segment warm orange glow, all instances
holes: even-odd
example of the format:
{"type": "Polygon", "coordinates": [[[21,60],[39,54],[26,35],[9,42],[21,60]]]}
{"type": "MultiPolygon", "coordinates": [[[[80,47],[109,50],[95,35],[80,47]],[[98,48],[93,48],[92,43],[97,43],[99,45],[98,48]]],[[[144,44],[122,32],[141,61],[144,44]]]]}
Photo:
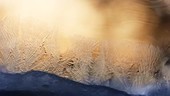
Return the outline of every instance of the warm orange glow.
{"type": "MultiPolygon", "coordinates": [[[[37,34],[47,34],[51,32],[55,33],[56,37],[55,35],[54,37],[58,38],[57,43],[57,44],[60,48],[58,49],[63,52],[70,48],[72,40],[71,41],[72,36],[79,36],[96,39],[103,38],[103,35],[106,34],[103,30],[103,25],[105,22],[104,14],[102,14],[96,10],[95,10],[94,6],[93,6],[86,1],[76,0],[15,0],[15,1],[11,3],[10,0],[1,0],[1,5],[2,5],[6,6],[2,8],[5,8],[1,11],[0,19],[10,16],[13,18],[13,22],[19,22],[20,24],[18,25],[20,29],[19,30],[21,31],[17,32],[20,35],[18,36],[21,40],[25,39],[23,35],[25,34],[29,34],[30,35],[26,37],[28,38],[29,36],[29,40],[34,38],[37,34]],[[48,31],[44,31],[42,32],[40,28],[52,28],[52,30],[48,31]],[[28,31],[30,30],[30,24],[34,25],[34,29],[31,30],[33,31],[28,31]],[[19,21],[17,21],[18,19],[19,17],[19,21]],[[8,14],[5,13],[10,13],[8,14]]],[[[49,42],[52,43],[56,44],[56,42],[49,42]]],[[[43,37],[35,37],[37,38],[41,38],[43,37]]]]}
{"type": "Polygon", "coordinates": [[[39,20],[48,22],[53,20],[54,18],[56,7],[55,6],[56,2],[55,1],[57,0],[22,0],[21,2],[21,6],[22,7],[18,8],[19,13],[21,14],[21,18],[23,19],[28,18],[34,18],[39,20]]]}
{"type": "MultiPolygon", "coordinates": [[[[150,24],[144,23],[149,19],[150,11],[136,2],[132,7],[127,4],[134,2],[129,1],[124,3],[121,1],[116,1],[116,5],[108,5],[107,7],[99,8],[87,0],[30,0],[17,0],[13,1],[9,0],[0,0],[0,5],[3,5],[2,8],[0,6],[0,20],[2,20],[8,16],[12,16],[14,22],[19,22],[20,29],[18,38],[25,39],[22,35],[26,33],[30,35],[29,39],[33,39],[33,37],[38,38],[44,38],[42,37],[34,37],[38,34],[45,34],[41,36],[46,36],[47,34],[56,33],[53,37],[58,38],[57,43],[61,50],[66,50],[71,47],[72,40],[72,36],[80,36],[97,40],[104,40],[108,39],[113,40],[131,39],[135,37],[141,36],[142,37],[147,37],[140,34],[146,35],[153,31],[148,28],[154,28],[150,24]],[[26,29],[29,29],[31,24],[35,27],[31,29],[32,31],[26,29]],[[42,28],[45,28],[43,29],[48,31],[41,31],[42,28]],[[23,32],[23,29],[28,30],[23,32]],[[143,11],[141,15],[140,11],[143,11]]],[[[54,41],[50,43],[57,44],[54,41]]]]}
{"type": "Polygon", "coordinates": [[[154,35],[161,23],[159,23],[159,19],[150,5],[144,2],[148,0],[0,0],[0,63],[6,66],[9,71],[17,72],[20,71],[39,70],[51,72],[61,76],[76,80],[80,82],[92,81],[92,83],[102,83],[106,81],[110,85],[114,84],[113,79],[117,80],[120,78],[121,83],[129,87],[129,86],[124,79],[127,77],[128,81],[136,82],[132,86],[147,84],[154,82],[156,77],[154,76],[162,70],[158,70],[160,67],[160,62],[162,62],[163,55],[162,49],[155,47],[153,40],[158,39],[154,35]]]}

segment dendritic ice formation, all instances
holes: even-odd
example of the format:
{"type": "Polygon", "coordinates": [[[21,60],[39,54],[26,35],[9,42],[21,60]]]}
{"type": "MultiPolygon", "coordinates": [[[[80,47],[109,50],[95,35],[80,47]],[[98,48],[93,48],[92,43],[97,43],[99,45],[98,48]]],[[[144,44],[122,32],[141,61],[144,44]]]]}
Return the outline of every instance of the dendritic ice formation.
{"type": "Polygon", "coordinates": [[[0,70],[3,71],[18,73],[33,70],[45,71],[51,73],[83,83],[90,84],[103,85],[127,91],[131,91],[131,89],[142,88],[146,86],[154,84],[164,79],[168,80],[169,73],[165,72],[164,66],[168,61],[165,49],[167,48],[168,44],[164,44],[165,39],[157,38],[157,36],[160,30],[166,30],[167,33],[170,32],[167,28],[168,23],[167,21],[164,28],[160,25],[165,23],[162,16],[164,14],[157,12],[157,11],[148,0],[128,0],[124,1],[116,0],[114,2],[110,0],[98,0],[89,1],[81,0],[83,1],[75,0],[50,0],[47,4],[45,0],[42,0],[41,6],[38,6],[41,0],[33,0],[34,4],[30,7],[32,0],[23,0],[22,4],[18,3],[16,10],[14,9],[6,13],[0,11],[1,14],[0,19],[0,70]],[[57,11],[51,10],[57,8],[59,9],[57,11]],[[44,10],[38,7],[47,8],[44,10]],[[51,8],[49,4],[54,4],[51,8]],[[133,4],[135,6],[129,6],[129,4],[133,4]],[[23,10],[17,11],[18,8],[23,10]],[[53,7],[56,3],[57,7],[53,7]]]}
{"type": "MultiPolygon", "coordinates": [[[[81,37],[72,39],[73,40],[72,44],[72,48],[68,49],[64,53],[60,53],[57,49],[57,44],[51,39],[56,39],[50,34],[37,34],[34,39],[30,40],[33,35],[29,34],[25,35],[21,40],[14,35],[12,36],[11,32],[5,30],[11,29],[9,25],[7,29],[2,31],[1,40],[5,40],[0,44],[2,44],[1,49],[1,63],[2,69],[8,72],[24,72],[32,70],[37,70],[44,71],[68,78],[72,80],[77,81],[82,83],[91,84],[103,85],[123,90],[130,91],[130,88],[142,87],[158,82],[158,80],[162,79],[162,69],[163,63],[165,63],[164,59],[164,55],[160,48],[148,43],[144,42],[129,40],[110,42],[108,41],[100,42],[86,38],[81,37]]],[[[35,27],[31,25],[30,29],[25,30],[25,31],[29,30],[29,32],[35,32],[30,30],[35,27]]],[[[44,31],[44,28],[40,28],[40,32],[44,31]]],[[[16,26],[12,31],[17,30],[16,26]]]]}

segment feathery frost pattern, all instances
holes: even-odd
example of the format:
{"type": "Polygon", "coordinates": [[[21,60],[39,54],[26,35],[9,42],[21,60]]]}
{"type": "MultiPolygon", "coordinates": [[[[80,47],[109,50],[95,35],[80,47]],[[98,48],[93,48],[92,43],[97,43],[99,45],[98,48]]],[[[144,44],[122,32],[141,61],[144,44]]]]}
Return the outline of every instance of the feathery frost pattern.
{"type": "MultiPolygon", "coordinates": [[[[156,82],[156,81],[161,75],[161,64],[163,56],[159,48],[147,43],[135,41],[126,40],[122,41],[108,42],[110,41],[101,42],[81,37],[72,39],[72,47],[67,49],[66,53],[60,53],[58,50],[59,45],[57,45],[57,39],[54,34],[56,32],[57,34],[57,29],[45,28],[41,26],[42,22],[37,21],[36,23],[32,23],[30,18],[30,22],[20,22],[20,20],[15,19],[15,20],[9,17],[1,22],[1,46],[0,55],[1,61],[1,65],[6,67],[9,72],[24,72],[32,70],[38,70],[45,71],[80,82],[90,84],[102,84],[107,86],[116,87],[115,83],[118,84],[122,84],[123,87],[117,89],[127,90],[131,85],[132,87],[145,85],[156,82]],[[24,27],[28,25],[30,27],[24,27]],[[27,23],[27,25],[23,24],[27,23]]],[[[47,27],[49,25],[44,25],[47,27]]]]}
{"type": "MultiPolygon", "coordinates": [[[[127,18],[121,17],[122,22],[114,27],[115,22],[109,18],[113,16],[111,16],[99,15],[104,12],[98,12],[94,7],[94,10],[90,10],[92,14],[89,15],[89,8],[86,9],[88,10],[84,9],[84,14],[80,14],[80,18],[77,19],[77,14],[82,10],[77,10],[75,13],[75,17],[69,17],[69,12],[63,14],[67,17],[62,17],[58,24],[50,24],[54,21],[47,21],[36,18],[33,16],[29,15],[23,18],[28,18],[23,20],[21,14],[11,14],[6,16],[2,21],[0,17],[0,70],[4,70],[10,72],[24,72],[32,70],[37,70],[44,71],[58,75],[76,81],[88,84],[93,84],[109,86],[118,89],[129,91],[134,88],[139,87],[144,87],[151,84],[156,83],[159,79],[163,79],[162,68],[164,61],[165,56],[162,50],[158,47],[152,44],[154,42],[141,42],[134,39],[130,40],[122,40],[122,39],[115,41],[100,41],[73,34],[69,33],[68,38],[66,35],[67,40],[59,38],[63,31],[73,30],[77,32],[82,31],[82,32],[89,31],[91,32],[96,31],[96,33],[106,31],[115,31],[114,29],[115,27],[116,30],[115,34],[122,35],[117,33],[117,26],[118,28],[118,32],[120,28],[122,32],[127,31],[120,27],[122,24],[125,25],[130,22],[124,22],[127,18]],[[91,20],[95,19],[96,23],[92,22],[90,25],[87,21],[92,16],[91,20]],[[72,19],[78,20],[72,26],[72,19]],[[83,15],[89,16],[84,21],[83,15]],[[87,29],[81,30],[83,29],[85,25],[88,25],[87,29]],[[61,52],[61,48],[67,49],[65,50],[67,51],[61,52]],[[78,24],[80,28],[76,29],[78,24]],[[68,21],[64,21],[64,19],[68,19],[68,21]],[[68,25],[64,25],[64,23],[68,23],[68,25]],[[80,27],[79,23],[83,24],[80,27]],[[63,27],[70,27],[67,29],[63,27]],[[79,19],[83,21],[79,22],[79,19]],[[114,23],[113,25],[110,23],[114,23]]],[[[148,26],[145,26],[152,29],[149,24],[156,26],[155,25],[156,19],[150,20],[151,15],[147,18],[144,18],[143,15],[138,15],[143,13],[138,12],[134,14],[128,14],[129,17],[134,16],[136,20],[134,24],[143,22],[148,24],[148,26]],[[135,17],[137,14],[137,18],[135,17]]],[[[138,31],[138,27],[133,27],[131,31],[138,31]]],[[[83,8],[82,9],[87,7],[83,2],[82,4],[83,8]]],[[[126,10],[128,13],[134,10],[126,10]]],[[[141,26],[139,23],[140,27],[144,29],[142,24],[141,26]]],[[[149,11],[148,13],[153,10],[148,9],[149,11]]],[[[60,15],[56,18],[60,18],[60,15]]],[[[55,19],[54,22],[58,22],[55,19]]],[[[77,6],[79,4],[76,2],[77,6]]],[[[74,8],[79,8],[79,6],[74,8]]],[[[163,44],[166,46],[168,44],[163,44]]],[[[119,0],[120,6],[121,4],[119,0]]],[[[60,12],[62,10],[58,10],[60,12]]],[[[119,15],[115,15],[118,16],[119,19],[119,15]]]]}

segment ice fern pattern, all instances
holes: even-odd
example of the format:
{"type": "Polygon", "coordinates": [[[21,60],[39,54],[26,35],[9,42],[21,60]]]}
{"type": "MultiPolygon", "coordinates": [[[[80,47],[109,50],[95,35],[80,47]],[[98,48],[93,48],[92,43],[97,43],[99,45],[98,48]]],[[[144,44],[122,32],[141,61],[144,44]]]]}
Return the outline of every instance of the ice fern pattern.
{"type": "MultiPolygon", "coordinates": [[[[53,73],[62,77],[68,78],[75,81],[88,84],[93,84],[109,86],[118,89],[129,91],[132,89],[130,88],[143,87],[157,82],[161,79],[164,79],[164,75],[162,72],[162,65],[166,62],[165,57],[168,57],[169,44],[169,28],[166,31],[168,35],[162,36],[167,38],[157,38],[159,43],[145,41],[140,40],[136,39],[127,36],[125,40],[120,37],[119,40],[103,40],[98,40],[82,36],[77,35],[70,35],[69,39],[65,41],[60,39],[60,25],[50,25],[51,21],[47,22],[46,21],[29,16],[24,21],[17,12],[16,14],[11,14],[2,19],[0,17],[0,71],[4,70],[8,72],[12,72],[16,73],[21,72],[26,72],[32,70],[47,71],[45,72],[53,73]],[[61,46],[69,41],[70,45],[68,46],[61,46]],[[65,47],[66,51],[62,52],[61,53],[60,49],[65,47]],[[164,54],[167,52],[168,54],[164,54]]],[[[133,10],[134,14],[128,14],[128,16],[136,16],[134,21],[124,22],[122,21],[128,18],[121,17],[122,23],[119,25],[114,26],[115,23],[112,17],[110,21],[110,14],[105,15],[98,16],[99,14],[103,14],[106,10],[102,12],[97,12],[98,7],[89,7],[94,9],[93,11],[95,16],[88,21],[92,20],[97,16],[96,23],[92,22],[92,24],[84,27],[84,25],[80,26],[80,30],[72,27],[76,27],[74,26],[81,24],[86,21],[79,22],[74,16],[70,18],[66,16],[68,21],[63,23],[69,23],[67,26],[71,26],[70,28],[79,32],[83,27],[86,32],[87,31],[90,30],[90,32],[98,30],[102,32],[109,31],[116,31],[123,28],[120,27],[121,24],[128,25],[135,23],[139,23],[140,26],[130,28],[130,31],[141,31],[142,28],[145,31],[150,32],[153,26],[155,29],[156,24],[152,24],[158,21],[158,16],[154,16],[152,23],[147,19],[153,17],[151,16],[146,17],[149,14],[144,14],[145,16],[137,15],[142,13],[146,9],[150,15],[151,8],[141,5],[144,7],[143,11],[135,13],[137,10],[133,10]],[[68,20],[73,19],[77,20],[73,26],[68,20]],[[147,29],[143,28],[143,23],[149,24],[144,26],[149,28],[147,29]],[[107,15],[109,15],[109,21],[107,15]],[[86,31],[86,27],[88,27],[86,31]]],[[[93,2],[99,6],[101,5],[99,4],[102,0],[97,3],[93,2]]],[[[106,9],[110,12],[111,6],[106,9]]],[[[116,36],[113,35],[113,37],[117,37],[117,35],[120,35],[115,32],[116,36]]],[[[116,1],[122,6],[121,1],[116,1]]],[[[63,31],[70,30],[64,27],[65,30],[61,30],[63,31]]],[[[140,9],[139,3],[136,7],[140,9]]],[[[86,15],[91,17],[87,11],[86,15]]],[[[107,0],[109,4],[112,1],[107,0]]],[[[135,9],[133,7],[129,10],[135,9]]],[[[119,10],[115,11],[119,13],[119,10]]],[[[81,20],[83,18],[77,18],[81,20]]],[[[59,20],[61,24],[62,20],[59,20]]],[[[125,30],[119,30],[123,32],[125,30]]],[[[147,34],[141,34],[144,35],[149,35],[147,34]]],[[[126,10],[128,12],[132,11],[126,10]]],[[[118,9],[116,7],[113,8],[118,9]]],[[[66,18],[62,18],[63,20],[66,18]]]]}
{"type": "Polygon", "coordinates": [[[58,50],[57,39],[54,34],[57,30],[52,29],[48,28],[44,28],[44,26],[49,27],[46,25],[41,25],[44,23],[37,21],[33,23],[31,22],[19,22],[20,20],[15,19],[8,17],[1,22],[1,27],[0,31],[2,35],[0,39],[1,41],[0,52],[1,62],[1,66],[5,66],[6,70],[10,72],[24,72],[32,70],[38,70],[56,74],[60,76],[68,78],[77,81],[88,84],[100,84],[118,88],[114,84],[114,82],[120,82],[115,84],[121,84],[124,86],[120,89],[126,88],[130,86],[135,87],[133,86],[145,85],[156,82],[157,78],[161,78],[161,64],[163,55],[159,47],[144,42],[128,40],[111,42],[107,41],[101,42],[82,37],[72,39],[72,48],[68,48],[65,53],[60,53],[58,50]],[[26,23],[30,27],[25,27],[24,23],[26,23]]]}

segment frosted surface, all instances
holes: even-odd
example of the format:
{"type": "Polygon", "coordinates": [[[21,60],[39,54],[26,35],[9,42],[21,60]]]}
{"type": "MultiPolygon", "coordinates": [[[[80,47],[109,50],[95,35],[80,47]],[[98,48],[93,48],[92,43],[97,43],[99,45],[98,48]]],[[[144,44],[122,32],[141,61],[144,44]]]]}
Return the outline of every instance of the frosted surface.
{"type": "MultiPolygon", "coordinates": [[[[59,10],[53,15],[51,13],[46,16],[40,8],[41,14],[32,13],[36,15],[28,14],[30,10],[33,11],[33,8],[26,10],[22,10],[25,14],[18,12],[5,15],[0,20],[0,70],[4,72],[9,72],[13,73],[24,72],[32,70],[38,70],[53,73],[59,76],[68,78],[72,80],[87,84],[103,85],[130,92],[133,91],[138,92],[138,88],[143,88],[156,83],[161,80],[164,79],[165,75],[162,71],[162,67],[166,62],[166,57],[163,48],[154,44],[152,36],[150,36],[159,21],[157,15],[149,8],[141,3],[131,2],[138,5],[130,7],[128,7],[129,9],[118,15],[116,13],[128,8],[126,7],[120,7],[124,5],[119,1],[116,2],[121,6],[117,7],[113,7],[115,13],[107,14],[111,12],[110,7],[106,8],[109,12],[99,11],[97,7],[92,7],[92,5],[87,2],[76,2],[73,0],[69,0],[69,3],[64,0],[61,4],[66,4],[68,10],[63,12],[63,14],[59,14],[65,9],[57,3],[59,10]],[[131,19],[124,18],[125,13],[131,19]],[[140,39],[132,38],[133,36],[140,37],[140,39]],[[71,7],[71,1],[76,6],[71,7]],[[141,36],[145,36],[147,37],[141,40],[141,36]],[[118,38],[112,40],[111,36],[118,38]],[[116,19],[110,18],[114,15],[116,19]],[[134,34],[130,34],[127,32],[134,32],[134,34]],[[50,19],[46,21],[47,16],[50,19]],[[107,13],[105,16],[103,12],[107,13]],[[74,9],[78,9],[75,12],[74,9]],[[40,17],[36,17],[37,14],[40,17]],[[82,14],[77,14],[82,12],[82,14]],[[134,14],[129,14],[129,12],[134,14]]],[[[94,6],[100,6],[96,4],[94,1],[94,6]]],[[[167,44],[165,44],[165,48],[167,48],[167,44]]],[[[168,76],[165,80],[169,80],[168,76]]],[[[146,89],[141,91],[145,92],[146,89]]]]}

